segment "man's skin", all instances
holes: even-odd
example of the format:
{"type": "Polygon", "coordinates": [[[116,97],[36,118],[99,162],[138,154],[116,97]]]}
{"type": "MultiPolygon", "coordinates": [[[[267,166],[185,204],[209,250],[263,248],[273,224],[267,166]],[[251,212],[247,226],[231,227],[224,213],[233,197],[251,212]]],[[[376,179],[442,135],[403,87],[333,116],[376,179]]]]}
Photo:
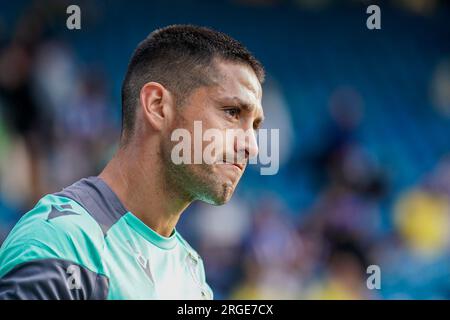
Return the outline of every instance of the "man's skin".
{"type": "Polygon", "coordinates": [[[232,143],[225,143],[221,154],[217,154],[217,163],[210,165],[205,164],[175,165],[171,159],[171,151],[176,142],[171,141],[171,133],[178,128],[185,128],[193,135],[194,121],[202,121],[203,131],[212,128],[218,128],[225,135],[225,129],[240,129],[245,130],[258,128],[264,118],[261,104],[262,92],[261,85],[253,70],[247,65],[215,58],[211,74],[213,85],[198,87],[191,92],[182,106],[178,106],[173,95],[169,90],[159,83],[149,82],[141,88],[134,131],[126,144],[121,146],[118,151],[100,175],[115,193],[127,209],[140,219],[149,227],[162,236],[170,237],[183,211],[195,200],[200,200],[217,205],[226,203],[231,197],[245,169],[249,157],[257,156],[258,150],[255,132],[241,145],[234,138],[232,143]],[[235,160],[242,168],[232,163],[221,163],[227,154],[232,154],[235,160]],[[245,159],[239,161],[236,156],[240,152],[245,154],[245,159]],[[238,114],[235,109],[239,108],[240,103],[247,105],[238,114]]]}

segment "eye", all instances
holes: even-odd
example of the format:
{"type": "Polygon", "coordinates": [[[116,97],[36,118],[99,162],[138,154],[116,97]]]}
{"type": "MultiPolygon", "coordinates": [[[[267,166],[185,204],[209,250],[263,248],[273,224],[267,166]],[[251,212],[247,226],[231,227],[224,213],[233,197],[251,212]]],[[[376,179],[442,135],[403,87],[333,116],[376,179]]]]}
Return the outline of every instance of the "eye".
{"type": "Polygon", "coordinates": [[[237,118],[236,119],[239,117],[241,110],[238,108],[226,108],[228,109],[224,109],[224,112],[228,115],[233,118],[237,118]]]}

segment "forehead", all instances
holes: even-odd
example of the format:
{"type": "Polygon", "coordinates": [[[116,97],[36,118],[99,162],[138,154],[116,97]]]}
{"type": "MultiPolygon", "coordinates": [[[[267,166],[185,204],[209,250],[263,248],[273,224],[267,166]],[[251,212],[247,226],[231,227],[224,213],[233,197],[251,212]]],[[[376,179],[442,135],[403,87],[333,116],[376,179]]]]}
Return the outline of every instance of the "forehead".
{"type": "Polygon", "coordinates": [[[242,101],[247,104],[257,107],[261,111],[262,88],[260,83],[253,70],[247,65],[239,63],[220,60],[216,60],[214,63],[214,70],[211,75],[211,78],[214,84],[211,88],[211,93],[218,99],[233,99],[242,101]]]}

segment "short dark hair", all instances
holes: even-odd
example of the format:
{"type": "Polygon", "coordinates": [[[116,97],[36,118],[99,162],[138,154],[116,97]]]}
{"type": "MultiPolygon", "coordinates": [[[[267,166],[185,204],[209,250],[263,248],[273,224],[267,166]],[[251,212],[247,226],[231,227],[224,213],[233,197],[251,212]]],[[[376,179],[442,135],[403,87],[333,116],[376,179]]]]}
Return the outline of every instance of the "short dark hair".
{"type": "Polygon", "coordinates": [[[175,97],[176,103],[180,104],[189,95],[192,90],[201,86],[210,84],[208,73],[212,66],[214,58],[245,64],[252,68],[260,82],[264,82],[264,70],[260,62],[239,42],[225,34],[208,28],[189,25],[172,25],[154,31],[137,46],[129,63],[125,78],[122,85],[122,139],[125,132],[129,133],[133,131],[134,127],[136,109],[139,99],[140,90],[145,83],[152,81],[159,82],[169,90],[175,97]]]}

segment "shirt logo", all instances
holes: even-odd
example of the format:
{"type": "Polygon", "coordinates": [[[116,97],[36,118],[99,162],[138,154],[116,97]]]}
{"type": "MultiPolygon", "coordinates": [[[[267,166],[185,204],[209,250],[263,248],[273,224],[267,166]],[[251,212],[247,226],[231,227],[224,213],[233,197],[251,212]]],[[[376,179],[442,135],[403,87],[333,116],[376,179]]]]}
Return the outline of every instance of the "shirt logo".
{"type": "Polygon", "coordinates": [[[81,281],[81,274],[79,266],[75,265],[71,265],[67,268],[66,273],[70,275],[67,280],[67,283],[70,290],[74,289],[78,290],[82,288],[81,281]]]}
{"type": "Polygon", "coordinates": [[[55,205],[53,205],[51,206],[51,210],[47,217],[47,221],[58,217],[70,215],[79,215],[78,213],[74,212],[72,207],[70,204],[66,204],[64,205],[60,205],[58,209],[55,205]]]}
{"type": "Polygon", "coordinates": [[[138,263],[142,268],[150,280],[154,283],[154,279],[151,272],[150,268],[150,264],[148,259],[143,256],[139,250],[134,246],[130,240],[127,241],[127,242],[133,252],[134,255],[138,263]]]}

